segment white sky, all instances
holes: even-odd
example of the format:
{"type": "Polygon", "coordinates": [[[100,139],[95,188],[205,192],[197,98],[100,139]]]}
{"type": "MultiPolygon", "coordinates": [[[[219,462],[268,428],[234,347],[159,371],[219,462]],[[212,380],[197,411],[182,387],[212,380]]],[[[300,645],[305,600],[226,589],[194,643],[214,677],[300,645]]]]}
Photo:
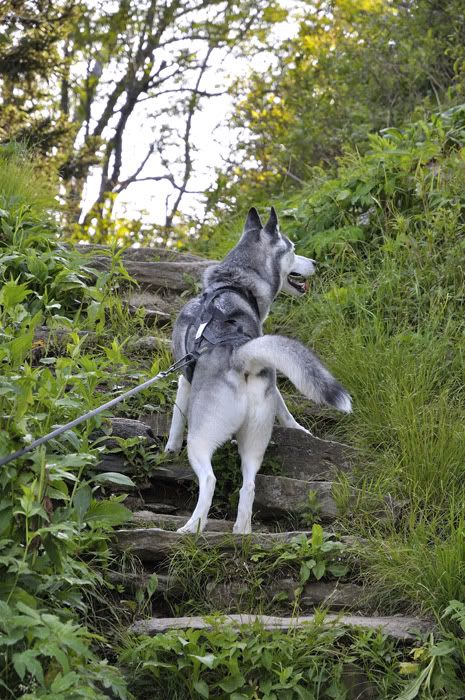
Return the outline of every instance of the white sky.
{"type": "MultiPolygon", "coordinates": [[[[229,117],[235,106],[230,95],[225,95],[202,99],[202,110],[195,114],[192,123],[192,142],[196,148],[194,176],[190,180],[188,189],[203,191],[214,182],[215,168],[221,167],[224,158],[230,151],[235,139],[235,132],[228,127],[229,117]]],[[[173,196],[173,189],[167,181],[152,182],[133,183],[118,196],[114,215],[137,219],[141,217],[147,222],[162,224],[165,218],[165,204],[167,196],[173,196]]],[[[238,77],[245,75],[251,69],[265,71],[274,60],[274,54],[262,52],[250,59],[238,58],[229,54],[225,62],[224,52],[217,50],[212,54],[209,70],[205,73],[200,88],[211,92],[222,90],[238,77]]],[[[140,105],[129,120],[124,137],[123,162],[121,180],[133,173],[144,157],[153,134],[147,127],[149,102],[140,105]]],[[[290,13],[288,21],[277,25],[273,30],[277,46],[284,39],[296,34],[297,22],[292,16],[300,4],[299,0],[282,0],[281,4],[285,6],[290,13]]],[[[186,213],[200,215],[203,210],[202,196],[185,194],[181,204],[181,210],[186,213]]],[[[85,206],[89,207],[97,196],[99,184],[99,178],[97,173],[88,180],[84,200],[85,206]]],[[[139,177],[159,175],[163,171],[157,157],[154,153],[139,177]]],[[[179,155],[173,149],[173,161],[179,155]]]]}

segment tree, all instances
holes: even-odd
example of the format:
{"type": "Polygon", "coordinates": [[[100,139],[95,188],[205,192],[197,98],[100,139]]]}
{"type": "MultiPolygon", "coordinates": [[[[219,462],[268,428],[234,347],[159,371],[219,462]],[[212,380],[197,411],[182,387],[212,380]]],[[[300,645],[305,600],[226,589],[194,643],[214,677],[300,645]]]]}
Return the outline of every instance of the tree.
{"type": "Polygon", "coordinates": [[[366,148],[368,132],[399,125],[413,113],[438,108],[445,102],[462,99],[464,88],[463,80],[465,19],[462,0],[409,0],[401,3],[390,0],[311,0],[299,21],[299,29],[294,39],[285,41],[275,52],[279,59],[264,73],[256,72],[236,84],[234,89],[238,106],[234,118],[238,133],[238,146],[230,161],[218,176],[217,185],[209,199],[213,210],[217,201],[248,204],[268,200],[285,189],[287,196],[295,188],[300,188],[314,176],[314,167],[330,163],[347,147],[366,148]]]}
{"type": "Polygon", "coordinates": [[[28,128],[28,138],[59,164],[69,222],[83,220],[82,199],[90,175],[98,176],[98,191],[86,217],[87,224],[112,210],[115,197],[133,184],[145,180],[169,182],[172,191],[166,202],[165,228],[170,229],[179,211],[182,198],[190,189],[195,166],[195,150],[192,140],[192,123],[204,100],[223,93],[224,87],[205,89],[204,80],[214,61],[223,62],[243,49],[247,41],[270,24],[268,2],[252,0],[122,0],[93,2],[66,0],[50,3],[43,0],[10,2],[10,8],[3,18],[4,26],[11,29],[20,8],[21,19],[9,44],[3,47],[5,65],[16,66],[11,72],[0,70],[0,87],[5,107],[0,110],[1,137],[21,137],[28,128]],[[142,120],[146,144],[144,153],[128,167],[127,130],[135,130],[142,120]],[[23,111],[21,129],[8,123],[8,111],[13,104],[16,113],[23,111]],[[25,53],[27,65],[23,72],[17,69],[18,54],[36,41],[35,49],[25,53]],[[46,140],[38,135],[45,119],[51,125],[46,140]],[[21,90],[21,104],[16,104],[14,80],[21,90]],[[35,109],[29,110],[28,92],[32,97],[35,109]],[[58,139],[58,129],[64,138],[58,139]]]}
{"type": "Polygon", "coordinates": [[[7,0],[0,6],[0,139],[4,142],[14,138],[31,146],[40,154],[47,156],[57,150],[62,152],[69,147],[73,137],[72,125],[54,109],[56,101],[53,86],[57,84],[62,74],[64,62],[60,46],[70,31],[77,12],[74,2],[54,2],[50,0],[7,0]]]}

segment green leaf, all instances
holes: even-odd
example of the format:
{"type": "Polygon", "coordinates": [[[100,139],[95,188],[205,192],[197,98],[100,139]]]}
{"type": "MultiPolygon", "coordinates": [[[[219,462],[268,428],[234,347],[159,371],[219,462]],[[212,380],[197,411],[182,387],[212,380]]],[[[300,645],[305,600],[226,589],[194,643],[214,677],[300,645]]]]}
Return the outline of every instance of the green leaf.
{"type": "Polygon", "coordinates": [[[42,667],[37,657],[40,656],[40,652],[30,649],[29,649],[22,652],[13,654],[12,661],[16,672],[21,680],[24,680],[26,672],[30,674],[42,684],[44,683],[44,675],[42,667]]]}
{"type": "Polygon", "coordinates": [[[451,654],[457,650],[457,644],[453,641],[448,641],[444,640],[439,642],[431,647],[430,652],[431,656],[445,656],[451,654]]]}
{"type": "Polygon", "coordinates": [[[417,697],[421,689],[421,687],[431,670],[429,665],[425,668],[424,668],[417,678],[410,682],[399,696],[397,696],[395,700],[412,700],[417,697]]]}
{"type": "Polygon", "coordinates": [[[190,657],[195,659],[209,668],[212,669],[216,660],[216,656],[212,654],[209,654],[202,656],[191,654],[190,657]]]}
{"type": "Polygon", "coordinates": [[[324,538],[324,532],[322,526],[318,524],[313,524],[312,529],[312,534],[311,541],[314,548],[319,548],[323,544],[324,538]]]}
{"type": "Polygon", "coordinates": [[[26,356],[30,351],[32,347],[33,337],[33,332],[30,331],[13,339],[8,345],[13,365],[20,365],[26,356]]]}
{"type": "Polygon", "coordinates": [[[0,291],[0,304],[4,306],[7,309],[11,309],[15,306],[23,301],[28,295],[32,294],[32,290],[28,289],[27,283],[19,284],[15,281],[11,280],[5,283],[4,283],[0,291]]]}
{"type": "Polygon", "coordinates": [[[45,550],[50,560],[53,564],[57,570],[62,571],[62,565],[60,548],[57,545],[54,538],[51,536],[47,536],[42,539],[44,546],[45,550]]]}
{"type": "Polygon", "coordinates": [[[156,591],[158,587],[158,578],[156,574],[155,573],[150,576],[150,577],[147,583],[146,589],[149,596],[152,596],[156,591]]]}
{"type": "Polygon", "coordinates": [[[207,699],[208,700],[209,696],[209,688],[206,682],[202,680],[198,680],[193,683],[193,688],[198,692],[200,696],[207,699]]]}
{"type": "Polygon", "coordinates": [[[92,490],[88,484],[84,484],[76,491],[73,500],[73,505],[75,509],[79,523],[83,522],[84,517],[88,510],[92,500],[92,490]]]}
{"type": "Polygon", "coordinates": [[[345,564],[337,562],[336,563],[332,563],[327,566],[328,571],[334,576],[339,577],[345,576],[349,572],[349,567],[345,564]]]}
{"type": "Polygon", "coordinates": [[[219,687],[223,689],[226,693],[231,693],[241,688],[243,688],[246,682],[244,677],[239,673],[232,675],[227,677],[218,683],[219,687]]]}
{"type": "Polygon", "coordinates": [[[326,568],[326,565],[324,561],[319,561],[313,568],[312,572],[316,579],[319,580],[324,576],[326,568]]]}
{"type": "Polygon", "coordinates": [[[86,517],[86,522],[92,524],[103,526],[114,526],[122,524],[132,517],[131,511],[118,502],[105,500],[106,501],[97,501],[93,500],[88,510],[86,517]]]}
{"type": "Polygon", "coordinates": [[[307,582],[310,576],[311,572],[310,567],[309,567],[307,562],[303,561],[301,565],[299,579],[300,583],[303,584],[307,582]]]}
{"type": "Polygon", "coordinates": [[[135,485],[131,478],[124,474],[116,472],[106,472],[95,476],[93,480],[99,483],[112,483],[120,485],[134,487],[135,485]]]}

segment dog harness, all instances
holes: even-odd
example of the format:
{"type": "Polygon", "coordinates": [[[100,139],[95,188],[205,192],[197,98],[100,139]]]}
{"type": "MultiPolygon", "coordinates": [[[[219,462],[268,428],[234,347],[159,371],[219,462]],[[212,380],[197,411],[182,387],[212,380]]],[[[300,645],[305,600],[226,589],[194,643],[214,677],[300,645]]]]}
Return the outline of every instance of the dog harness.
{"type": "MultiPolygon", "coordinates": [[[[216,346],[237,341],[246,342],[254,337],[246,333],[235,317],[229,316],[213,305],[213,301],[226,291],[232,292],[243,298],[251,307],[259,319],[260,315],[256,299],[251,292],[232,285],[226,285],[204,293],[201,297],[202,310],[200,317],[200,322],[194,339],[193,350],[188,354],[192,357],[189,365],[185,367],[186,377],[191,383],[197,360],[200,355],[216,346]],[[231,327],[231,331],[214,338],[207,327],[215,319],[220,320],[231,327]]],[[[191,323],[186,332],[186,337],[194,324],[191,323]]]]}

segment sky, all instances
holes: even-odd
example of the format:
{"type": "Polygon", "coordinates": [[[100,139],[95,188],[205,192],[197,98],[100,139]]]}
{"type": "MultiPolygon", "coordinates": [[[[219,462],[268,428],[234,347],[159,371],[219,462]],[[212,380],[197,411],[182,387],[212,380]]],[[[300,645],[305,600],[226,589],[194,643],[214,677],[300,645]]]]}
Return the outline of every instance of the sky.
{"type": "MultiPolygon", "coordinates": [[[[203,192],[215,181],[215,168],[221,168],[235,141],[236,134],[228,125],[234,108],[233,99],[228,93],[223,95],[204,99],[202,110],[194,115],[192,126],[192,141],[196,149],[195,157],[195,174],[190,183],[190,189],[203,192]]],[[[167,181],[153,182],[133,183],[118,196],[114,212],[116,216],[137,219],[141,218],[146,222],[162,224],[165,218],[166,198],[174,193],[171,185],[167,181]]],[[[225,51],[216,50],[211,57],[210,67],[203,77],[202,89],[212,91],[225,88],[237,78],[246,74],[252,66],[254,70],[265,71],[276,59],[270,52],[260,52],[251,59],[239,58],[229,54],[225,60],[225,51]]],[[[150,101],[137,107],[128,124],[124,139],[123,160],[121,180],[130,175],[143,159],[152,135],[148,128],[150,101]]],[[[182,211],[190,215],[199,216],[203,213],[203,200],[200,194],[185,194],[181,204],[182,211]]],[[[273,29],[277,44],[296,33],[297,23],[290,13],[288,21],[278,25],[273,29]]],[[[84,199],[84,209],[89,208],[97,196],[99,184],[98,171],[88,179],[84,199]]],[[[140,175],[152,176],[161,173],[160,164],[154,154],[140,175]]],[[[298,0],[283,0],[282,4],[292,11],[299,4],[298,0]]],[[[179,156],[173,148],[172,159],[179,156]]],[[[170,98],[166,95],[167,105],[170,98]]]]}

